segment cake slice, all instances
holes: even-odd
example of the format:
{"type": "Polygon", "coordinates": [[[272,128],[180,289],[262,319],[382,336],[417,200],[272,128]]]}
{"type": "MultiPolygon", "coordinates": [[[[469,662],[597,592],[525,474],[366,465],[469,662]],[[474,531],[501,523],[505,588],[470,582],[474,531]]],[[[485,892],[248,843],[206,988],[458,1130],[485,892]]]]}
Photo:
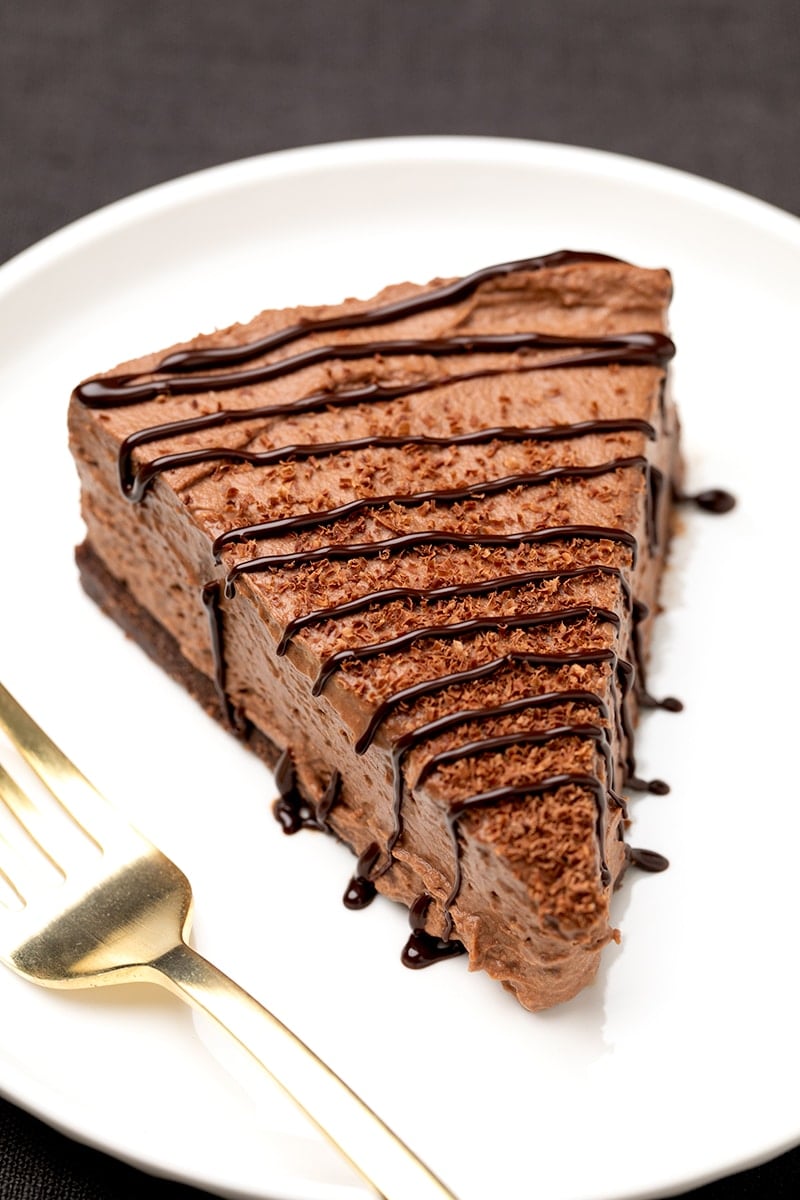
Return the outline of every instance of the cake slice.
{"type": "Polygon", "coordinates": [[[678,423],[665,381],[673,346],[666,333],[671,277],[599,254],[564,252],[478,270],[462,279],[390,287],[373,300],[262,313],[252,321],[128,363],[78,386],[70,405],[70,443],[80,475],[87,536],[77,555],[85,590],[220,721],[278,770],[277,815],[288,833],[310,825],[343,839],[357,855],[344,903],[357,908],[381,892],[410,906],[411,934],[401,956],[408,966],[422,966],[463,950],[533,1011],[568,999],[593,978],[603,945],[618,936],[608,916],[611,892],[627,863],[625,788],[634,785],[633,733],[679,471],[678,423]]]}

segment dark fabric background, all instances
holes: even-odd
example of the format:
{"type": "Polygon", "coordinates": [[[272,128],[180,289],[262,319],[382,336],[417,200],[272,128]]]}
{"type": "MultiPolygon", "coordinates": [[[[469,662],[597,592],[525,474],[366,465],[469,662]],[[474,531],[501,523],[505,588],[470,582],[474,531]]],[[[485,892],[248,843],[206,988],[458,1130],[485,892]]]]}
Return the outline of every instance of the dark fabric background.
{"type": "MultiPolygon", "coordinates": [[[[0,262],[81,214],[149,185],[206,166],[279,148],[369,136],[433,133],[508,135],[604,148],[680,167],[737,187],[795,213],[800,212],[798,0],[431,0],[28,0],[22,5],[0,0],[0,262]]],[[[188,1200],[199,1192],[151,1179],[64,1138],[0,1100],[0,1200],[113,1200],[143,1191],[155,1200],[188,1200]]],[[[765,1166],[692,1193],[699,1200],[739,1200],[800,1195],[800,1150],[765,1166]]],[[[615,1114],[622,1154],[626,1152],[623,1114],[615,1114]]]]}

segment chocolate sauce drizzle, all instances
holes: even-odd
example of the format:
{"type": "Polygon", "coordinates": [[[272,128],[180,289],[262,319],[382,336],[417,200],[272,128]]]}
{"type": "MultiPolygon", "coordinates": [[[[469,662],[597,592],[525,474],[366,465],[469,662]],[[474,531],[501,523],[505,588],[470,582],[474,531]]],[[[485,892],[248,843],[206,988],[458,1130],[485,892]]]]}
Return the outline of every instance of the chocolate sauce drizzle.
{"type": "Polygon", "coordinates": [[[523,587],[527,584],[579,578],[594,574],[602,574],[616,578],[630,608],[631,602],[630,585],[621,568],[604,564],[594,564],[581,567],[551,571],[525,572],[492,578],[464,585],[451,584],[427,588],[396,587],[376,590],[354,599],[299,615],[287,624],[276,647],[276,652],[280,657],[286,653],[293,638],[301,629],[326,620],[357,614],[369,608],[400,600],[415,604],[426,602],[463,598],[523,587]]]}
{"type": "Polygon", "coordinates": [[[511,652],[463,670],[448,673],[415,683],[388,695],[375,708],[366,726],[354,744],[355,754],[362,755],[369,749],[381,725],[398,708],[452,687],[488,679],[503,669],[523,664],[536,667],[558,668],[564,666],[616,665],[619,660],[613,651],[605,649],[557,654],[539,654],[531,652],[511,652]]]}
{"type": "Polygon", "coordinates": [[[465,634],[475,634],[513,629],[531,628],[551,624],[566,624],[593,618],[620,626],[620,619],[618,615],[608,610],[583,606],[571,608],[511,616],[507,614],[487,615],[462,621],[436,624],[415,629],[399,636],[379,642],[339,651],[325,659],[312,686],[312,695],[319,695],[333,673],[348,661],[362,661],[382,655],[402,651],[420,639],[433,638],[444,640],[459,638],[465,634]]]}
{"type": "MultiPolygon", "coordinates": [[[[617,457],[608,462],[589,466],[557,467],[529,473],[522,473],[477,483],[460,488],[437,489],[360,498],[328,509],[274,519],[229,530],[217,537],[213,546],[215,556],[218,560],[222,550],[229,545],[298,532],[310,528],[319,529],[350,517],[358,516],[372,508],[399,507],[417,507],[429,501],[451,504],[521,488],[543,486],[555,481],[569,479],[588,479],[628,468],[638,468],[648,473],[652,470],[645,456],[617,457]]],[[[252,574],[262,559],[249,559],[245,564],[252,574]]],[[[654,525],[652,510],[648,514],[648,526],[654,525]]],[[[236,579],[236,567],[230,571],[229,580],[236,579]]]]}
{"type": "Polygon", "coordinates": [[[222,715],[229,728],[238,733],[243,733],[245,726],[244,717],[232,704],[226,686],[226,662],[223,648],[224,644],[224,629],[221,602],[222,584],[215,580],[205,584],[201,590],[201,599],[207,613],[211,646],[214,665],[213,681],[222,715]]]}
{"type": "Polygon", "coordinates": [[[435,529],[428,529],[363,543],[333,543],[315,549],[281,554],[275,553],[235,563],[227,574],[225,588],[226,596],[231,600],[235,594],[235,584],[238,577],[246,574],[259,573],[271,567],[294,567],[317,562],[384,557],[387,553],[396,553],[421,546],[441,545],[453,547],[490,547],[513,548],[526,544],[544,544],[567,540],[611,541],[626,546],[631,552],[632,566],[636,562],[638,545],[635,536],[626,530],[617,528],[575,524],[534,530],[525,530],[505,535],[479,534],[463,534],[435,529]]]}
{"type": "MultiPolygon", "coordinates": [[[[385,401],[495,375],[607,365],[664,367],[674,354],[673,342],[660,332],[640,332],[593,338],[563,337],[532,332],[423,339],[405,338],[324,344],[269,362],[254,361],[306,337],[382,325],[469,298],[484,282],[511,274],[584,262],[620,262],[600,253],[561,251],[549,255],[491,266],[429,291],[348,315],[300,321],[250,343],[177,352],[164,358],[149,376],[122,375],[85,381],[75,390],[78,401],[94,410],[148,403],[163,397],[223,392],[284,377],[312,365],[382,356],[519,355],[512,364],[399,385],[374,383],[338,390],[321,390],[286,403],[217,411],[146,427],[128,436],[120,447],[118,469],[121,491],[131,502],[143,501],[153,481],[164,471],[205,464],[248,463],[257,468],[351,451],[556,440],[619,432],[638,432],[653,441],[657,432],[649,422],[633,419],[595,420],[531,428],[500,426],[437,437],[425,435],[371,436],[324,443],[297,443],[256,451],[219,445],[166,453],[135,467],[133,454],[143,446],[238,423],[385,401]],[[530,351],[545,352],[533,361],[524,356],[530,351]]],[[[475,583],[424,588],[387,588],[296,616],[284,629],[276,652],[285,655],[300,629],[398,600],[416,604],[495,593],[545,581],[601,574],[617,576],[633,618],[633,663],[626,663],[610,649],[559,654],[505,653],[473,667],[423,680],[388,695],[378,704],[353,749],[364,755],[387,718],[400,707],[454,686],[482,680],[520,664],[556,669],[576,664],[607,667],[616,677],[614,713],[597,694],[579,689],[520,696],[502,705],[465,709],[422,724],[395,739],[391,749],[394,778],[394,825],[383,847],[372,841],[362,852],[344,898],[349,907],[363,907],[375,894],[375,880],[392,867],[394,847],[402,834],[405,786],[403,761],[410,750],[436,736],[472,722],[572,703],[594,707],[603,723],[565,722],[546,730],[490,735],[433,755],[420,769],[414,787],[454,761],[522,744],[539,745],[556,738],[573,737],[594,741],[605,768],[601,775],[557,774],[535,782],[497,788],[451,803],[448,821],[455,863],[452,889],[443,904],[446,936],[437,939],[424,930],[432,899],[426,892],[411,906],[412,933],[402,955],[407,966],[419,967],[464,951],[453,933],[452,911],[461,885],[460,818],[469,811],[508,800],[520,800],[568,786],[588,791],[594,796],[601,885],[607,888],[611,877],[603,853],[608,803],[625,809],[616,789],[609,726],[612,721],[632,748],[632,724],[627,706],[638,668],[638,702],[671,708],[679,702],[654,700],[645,688],[637,630],[647,611],[632,598],[625,569],[599,564],[557,571],[520,572],[475,583]]],[[[233,600],[239,576],[320,562],[395,555],[426,546],[510,548],[578,539],[613,542],[626,548],[633,568],[637,553],[636,537],[625,529],[575,524],[520,531],[503,535],[428,529],[364,542],[335,541],[331,544],[243,558],[229,566],[225,579],[206,583],[201,596],[208,612],[217,691],[233,728],[241,722],[226,696],[223,598],[233,600]]],[[[461,487],[365,497],[325,510],[296,514],[228,530],[217,538],[212,549],[217,563],[226,547],[317,530],[391,506],[445,505],[564,480],[595,478],[629,468],[642,471],[646,482],[647,535],[652,553],[657,550],[658,511],[665,480],[644,456],[629,456],[587,466],[567,466],[507,476],[461,487]]],[[[619,616],[607,610],[578,606],[521,616],[489,615],[449,624],[432,624],[390,639],[337,652],[326,659],[311,690],[319,695],[334,672],[351,663],[402,651],[420,639],[470,637],[481,633],[592,619],[619,624],[619,616]]],[[[334,773],[318,805],[308,804],[298,788],[291,753],[287,750],[278,762],[276,815],[287,834],[308,827],[332,831],[327,818],[340,793],[340,778],[334,773]]],[[[686,498],[711,511],[728,511],[733,498],[718,490],[686,498]]],[[[627,785],[658,792],[667,786],[636,779],[631,748],[626,766],[627,785]]],[[[629,860],[649,870],[659,870],[654,853],[632,849],[629,860]]]]}
{"type": "MultiPolygon", "coordinates": [[[[159,378],[143,383],[134,382],[129,375],[87,381],[77,387],[76,396],[86,407],[98,409],[150,402],[160,397],[222,391],[264,383],[308,367],[335,361],[382,357],[422,355],[438,357],[478,353],[512,353],[518,351],[552,349],[556,344],[578,352],[547,359],[538,364],[530,364],[528,369],[545,370],[606,365],[610,364],[663,366],[674,354],[674,343],[661,333],[639,333],[592,339],[565,339],[533,333],[461,336],[438,339],[399,339],[358,343],[337,343],[316,347],[279,361],[245,370],[180,378],[159,378]]],[[[310,325],[305,334],[314,333],[310,325]]]]}
{"type": "Polygon", "coordinates": [[[294,834],[304,828],[311,828],[328,833],[332,832],[328,819],[331,810],[340,796],[341,779],[338,771],[334,771],[322,796],[316,806],[309,803],[299,788],[291,750],[287,748],[281,754],[275,767],[274,773],[279,795],[273,807],[274,814],[286,834],[294,834]]]}
{"type": "Polygon", "coordinates": [[[666,711],[679,712],[683,710],[683,703],[674,697],[656,698],[648,690],[646,681],[644,655],[641,648],[640,637],[640,626],[642,622],[649,614],[648,606],[637,600],[633,600],[632,629],[633,652],[637,670],[636,687],[636,692],[639,705],[643,708],[655,709],[659,708],[666,711]]]}
{"type": "MultiPolygon", "coordinates": [[[[594,707],[605,725],[564,725],[531,733],[509,735],[514,741],[508,743],[502,735],[491,736],[433,756],[423,766],[413,786],[418,787],[439,767],[457,759],[526,741],[544,743],[558,737],[575,735],[597,738],[605,764],[609,795],[627,817],[623,799],[614,792],[614,765],[608,728],[609,712],[605,701],[595,693],[583,690],[565,690],[521,696],[497,706],[458,711],[425,723],[400,735],[393,743],[392,752],[394,799],[393,810],[393,827],[387,840],[385,857],[382,868],[376,871],[375,878],[391,868],[393,848],[402,834],[402,817],[405,789],[404,759],[412,749],[438,736],[473,722],[483,722],[536,709],[544,710],[563,705],[572,704],[594,707]]],[[[434,960],[436,946],[442,940],[425,935],[423,955],[419,936],[420,929],[412,923],[412,938],[406,948],[414,944],[414,966],[425,966],[434,960]]],[[[419,912],[424,916],[427,912],[431,897],[419,912]]],[[[460,855],[460,845],[456,843],[456,853],[460,855]]]]}
{"type": "Polygon", "coordinates": [[[377,842],[370,842],[358,858],[355,871],[348,884],[343,896],[343,903],[350,909],[361,909],[367,907],[372,901],[377,893],[377,889],[375,881],[379,874],[378,867],[381,856],[381,851],[377,842]]]}
{"type": "Polygon", "coordinates": [[[155,375],[169,373],[166,378],[137,382],[137,376],[125,375],[85,381],[74,392],[80,402],[91,408],[115,407],[146,402],[161,396],[224,390],[273,379],[308,366],[334,359],[369,357],[376,354],[442,354],[486,352],[516,349],[584,348],[598,353],[599,361],[568,359],[562,365],[602,365],[628,353],[632,362],[664,365],[674,354],[674,344],[664,334],[651,332],[584,339],[577,339],[534,333],[441,339],[437,342],[414,339],[320,347],[247,372],[228,370],[313,334],[352,330],[392,322],[469,298],[483,283],[511,274],[586,262],[620,263],[619,259],[591,252],[560,251],[546,255],[489,266],[441,287],[384,305],[337,317],[304,320],[249,343],[177,352],[166,357],[156,368],[155,375]],[[193,375],[203,367],[228,369],[226,374],[193,375]],[[188,380],[174,377],[186,373],[194,376],[188,380]]]}
{"type": "Polygon", "coordinates": [[[421,969],[443,960],[466,953],[463,943],[449,934],[446,938],[437,937],[427,932],[425,928],[428,912],[434,898],[426,893],[422,893],[411,905],[409,911],[409,921],[411,933],[401,953],[401,961],[404,966],[413,969],[421,969]]]}
{"type": "MultiPolygon", "coordinates": [[[[119,452],[118,471],[121,490],[128,499],[138,502],[158,475],[168,470],[211,462],[247,463],[253,466],[265,466],[292,461],[327,457],[342,453],[367,449],[392,449],[416,446],[436,448],[466,445],[481,445],[496,442],[553,441],[614,432],[640,432],[654,441],[657,433],[651,424],[639,419],[605,419],[531,428],[527,427],[503,426],[443,436],[420,435],[392,436],[373,435],[327,443],[291,444],[260,451],[218,446],[165,454],[136,469],[131,464],[134,447],[156,438],[143,438],[142,434],[158,435],[159,440],[205,421],[205,426],[231,422],[201,418],[170,424],[171,434],[164,434],[167,426],[155,427],[130,435],[122,444],[119,452]]],[[[273,416],[276,408],[292,411],[295,405],[282,405],[247,411],[243,414],[252,419],[256,413],[273,416]]],[[[420,386],[383,389],[381,397],[388,391],[395,395],[423,390],[420,386]]],[[[646,469],[646,459],[633,464],[620,459],[618,466],[639,465],[646,469]]],[[[239,537],[228,540],[247,540],[246,530],[242,529],[239,537]]],[[[337,393],[320,393],[328,402],[337,393]]],[[[617,469],[617,464],[607,464],[605,469],[617,469]]],[[[388,503],[386,499],[378,498],[372,503],[388,503]]],[[[474,374],[457,378],[476,378],[474,374]]],[[[259,532],[250,536],[267,536],[259,532]]]]}

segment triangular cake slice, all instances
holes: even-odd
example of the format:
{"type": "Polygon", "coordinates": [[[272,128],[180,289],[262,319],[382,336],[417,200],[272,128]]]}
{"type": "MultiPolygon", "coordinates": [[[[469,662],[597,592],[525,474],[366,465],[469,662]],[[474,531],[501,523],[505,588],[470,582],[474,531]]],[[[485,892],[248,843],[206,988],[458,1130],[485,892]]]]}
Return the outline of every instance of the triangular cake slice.
{"type": "Polygon", "coordinates": [[[70,408],[71,444],[81,477],[87,537],[78,554],[85,589],[213,713],[276,768],[281,797],[276,810],[287,831],[317,825],[349,843],[358,858],[344,901],[356,908],[380,891],[409,905],[413,930],[402,956],[408,966],[421,966],[462,950],[534,1010],[568,999],[594,976],[603,945],[616,936],[609,919],[610,894],[626,864],[624,792],[633,779],[633,731],[679,469],[677,419],[667,388],[669,275],[592,253],[560,252],[480,270],[464,279],[392,286],[373,300],[262,313],[255,320],[124,365],[77,387],[70,408]]]}

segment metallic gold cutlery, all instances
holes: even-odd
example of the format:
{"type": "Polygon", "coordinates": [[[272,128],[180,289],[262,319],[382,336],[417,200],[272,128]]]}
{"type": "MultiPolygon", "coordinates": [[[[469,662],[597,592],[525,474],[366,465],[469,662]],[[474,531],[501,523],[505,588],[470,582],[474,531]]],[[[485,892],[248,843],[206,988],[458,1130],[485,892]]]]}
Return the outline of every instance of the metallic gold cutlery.
{"type": "Polygon", "coordinates": [[[95,788],[0,684],[0,727],[57,801],[71,822],[59,822],[41,805],[35,804],[0,763],[0,799],[26,833],[29,853],[21,852],[16,839],[0,836],[0,873],[7,887],[7,902],[0,903],[0,959],[24,978],[51,988],[77,988],[119,983],[148,982],[162,985],[215,1020],[263,1067],[361,1174],[387,1200],[456,1200],[453,1194],[331,1069],[275,1016],[186,944],[193,906],[190,883],[178,867],[129,824],[95,788]],[[42,855],[60,874],[43,882],[39,871],[32,869],[34,856],[42,855]],[[76,855],[74,830],[61,828],[74,823],[88,842],[76,855]]]}

